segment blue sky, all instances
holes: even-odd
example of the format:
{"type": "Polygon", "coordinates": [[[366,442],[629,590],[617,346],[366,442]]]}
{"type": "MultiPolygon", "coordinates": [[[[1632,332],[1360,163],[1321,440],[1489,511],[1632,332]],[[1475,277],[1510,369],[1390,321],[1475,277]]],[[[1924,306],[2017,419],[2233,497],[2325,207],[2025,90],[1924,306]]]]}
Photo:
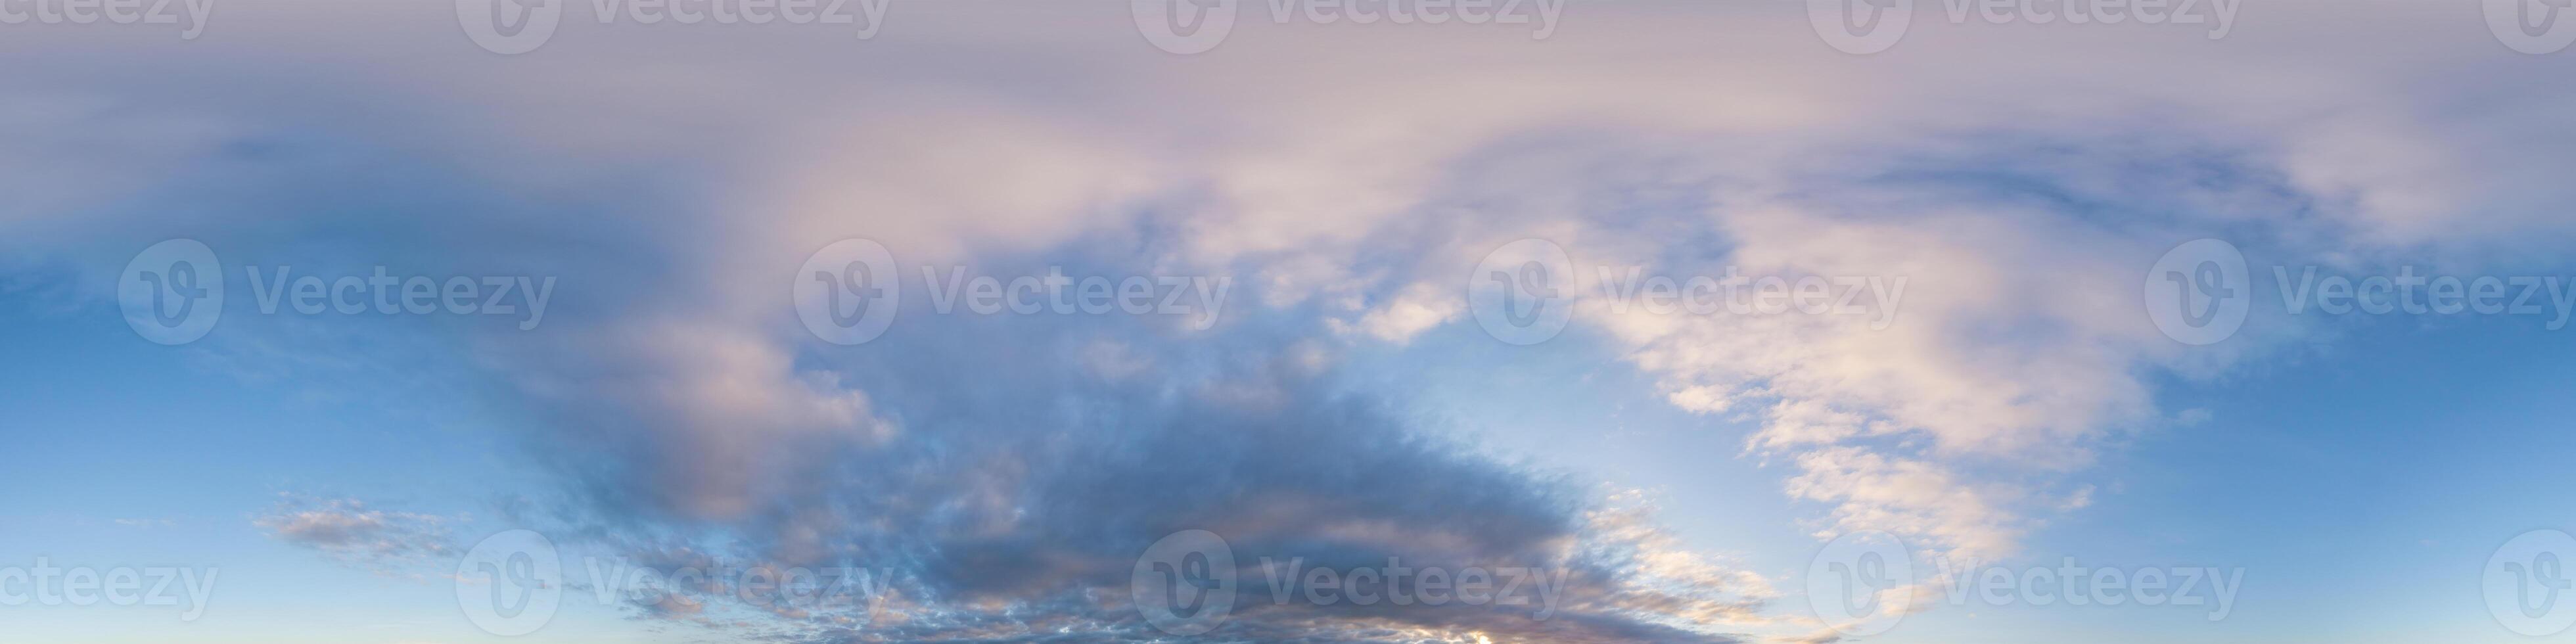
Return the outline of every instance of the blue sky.
{"type": "MultiPolygon", "coordinates": [[[[2248,568],[2240,612],[2214,623],[2192,610],[1947,609],[1908,617],[1901,635],[2005,641],[2168,641],[2182,637],[2246,641],[2400,640],[2493,630],[2475,591],[2477,571],[2500,535],[2553,525],[2571,499],[2553,485],[2552,466],[2568,446],[2549,421],[2568,412],[2549,386],[2567,367],[2545,356],[2566,341],[2523,320],[2500,319],[2426,326],[2403,320],[2363,320],[2351,337],[2272,370],[2169,391],[2170,400],[2212,410],[2210,421],[2138,437],[2081,478],[2114,490],[2088,509],[2058,517],[2028,545],[2031,560],[2072,555],[2108,563],[2206,562],[2248,568]]],[[[410,391],[334,385],[301,391],[291,382],[250,382],[182,352],[140,342],[123,326],[95,323],[113,312],[99,305],[82,314],[13,312],[13,326],[38,330],[10,348],[28,359],[10,373],[12,426],[96,428],[25,433],[22,448],[49,456],[12,475],[49,491],[15,501],[9,541],[58,560],[219,565],[224,582],[204,618],[186,623],[160,607],[44,609],[22,613],[21,628],[47,639],[114,641],[206,636],[210,641],[340,641],[349,637],[486,639],[456,615],[448,587],[334,564],[262,533],[250,520],[286,494],[332,494],[444,511],[479,512],[492,498],[549,482],[526,474],[525,456],[508,444],[505,416],[419,403],[410,391]],[[168,524],[119,525],[117,518],[168,524]]],[[[1498,455],[1664,492],[1667,522],[1703,547],[1740,552],[1749,568],[1794,574],[1812,545],[1797,508],[1776,498],[1776,470],[1736,457],[1726,433],[1635,393],[1635,373],[1588,364],[1572,343],[1546,345],[1529,357],[1465,328],[1371,358],[1372,388],[1415,379],[1448,383],[1422,391],[1425,408],[1498,455]]],[[[546,631],[545,641],[620,641],[647,632],[638,622],[597,616],[546,631]]]]}
{"type": "Polygon", "coordinates": [[[340,5],[222,1],[194,25],[12,22],[0,52],[43,60],[0,96],[0,378],[1,480],[0,613],[16,638],[73,642],[897,641],[2244,642],[2557,641],[2576,605],[2510,613],[2560,577],[2516,541],[2576,558],[2566,477],[2570,337],[2557,307],[2576,302],[2569,168],[2576,50],[2489,24],[2488,7],[2393,3],[2228,5],[2206,23],[2034,24],[1921,3],[1881,41],[1835,31],[1841,3],[1545,3],[1445,24],[1349,24],[1348,7],[1220,3],[1216,31],[1164,33],[1150,2],[1011,8],[971,3],[852,3],[853,23],[659,24],[570,4],[514,37],[477,22],[496,8],[464,0],[340,5]],[[2418,274],[2506,284],[2533,306],[2447,314],[2327,310],[2275,273],[2349,279],[2418,274]],[[72,606],[20,593],[19,574],[51,567],[102,575],[199,575],[209,593],[72,606]],[[742,576],[659,585],[594,575],[604,565],[671,576],[709,570],[867,572],[837,603],[755,603],[742,576]],[[1987,572],[2012,580],[2191,575],[2190,605],[2074,605],[2066,593],[1992,587],[1987,572]],[[1417,591],[1465,569],[1531,577],[1530,604],[1364,604],[1323,590],[1417,591]],[[150,314],[210,279],[224,290],[182,328],[150,314]],[[1183,615],[1177,593],[1222,582],[1231,608],[1183,615]],[[1274,580],[1264,558],[1320,569],[1340,581],[1274,580]],[[561,600],[528,614],[496,609],[532,590],[561,600]]]}

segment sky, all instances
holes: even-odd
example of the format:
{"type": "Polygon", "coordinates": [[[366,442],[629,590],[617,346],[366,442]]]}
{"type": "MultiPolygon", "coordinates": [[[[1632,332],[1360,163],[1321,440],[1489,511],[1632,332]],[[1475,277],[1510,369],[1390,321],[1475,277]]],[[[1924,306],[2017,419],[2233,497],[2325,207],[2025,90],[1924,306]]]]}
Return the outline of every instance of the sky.
{"type": "Polygon", "coordinates": [[[0,541],[0,639],[57,642],[2262,642],[2575,641],[2576,492],[2567,481],[2576,227],[2576,18],[2548,2],[1947,0],[1091,1],[200,0],[138,5],[1,0],[0,221],[0,541]]]}

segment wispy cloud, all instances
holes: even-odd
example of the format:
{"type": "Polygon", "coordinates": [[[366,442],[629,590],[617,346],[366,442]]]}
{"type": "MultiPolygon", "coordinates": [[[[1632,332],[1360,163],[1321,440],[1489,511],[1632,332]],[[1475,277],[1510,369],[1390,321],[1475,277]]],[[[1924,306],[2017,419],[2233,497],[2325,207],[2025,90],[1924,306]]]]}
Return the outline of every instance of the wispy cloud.
{"type": "Polygon", "coordinates": [[[282,542],[318,551],[333,560],[387,574],[418,574],[407,570],[456,553],[451,530],[455,517],[375,509],[356,499],[318,499],[288,494],[281,502],[251,522],[282,542]]]}

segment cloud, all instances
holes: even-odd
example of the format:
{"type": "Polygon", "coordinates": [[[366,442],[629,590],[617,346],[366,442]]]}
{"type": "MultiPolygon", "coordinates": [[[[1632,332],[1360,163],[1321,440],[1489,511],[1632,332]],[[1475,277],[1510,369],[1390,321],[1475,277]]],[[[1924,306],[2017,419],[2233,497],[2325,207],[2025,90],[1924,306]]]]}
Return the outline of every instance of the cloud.
{"type": "Polygon", "coordinates": [[[338,562],[388,573],[455,554],[451,524],[457,520],[452,517],[369,508],[365,503],[352,499],[319,499],[290,496],[251,522],[282,542],[315,550],[338,562]]]}
{"type": "MultiPolygon", "coordinates": [[[[808,639],[1146,638],[1114,590],[1137,550],[1175,529],[1217,529],[1250,555],[1316,552],[1552,566],[1582,572],[1568,615],[1543,624],[1454,611],[1258,609],[1230,628],[1250,639],[1395,639],[1478,630],[1563,640],[1710,639],[1774,626],[1762,581],[1685,551],[1571,480],[1491,461],[1421,432],[1402,391],[1347,391],[1334,357],[1386,348],[1464,321],[1460,276],[1486,252],[1521,237],[1553,240],[1583,263],[1662,273],[1907,277],[1894,318],[1651,315],[1584,301],[1567,336],[1652,377],[1670,400],[1780,468],[1786,498],[1813,504],[1819,530],[1888,529],[1961,556],[2000,557],[2086,489],[2075,479],[2112,438],[2166,423],[2152,387],[2163,375],[2215,378],[2309,333],[2287,322],[2199,352],[2165,340],[2136,308],[2138,273],[2178,240],[2219,235],[2280,261],[2360,262],[2395,254],[2472,267],[2547,256],[2568,238],[2564,116],[2534,106],[2564,105],[2572,89],[2517,76],[2551,63],[2493,65],[2501,49],[2476,36],[2357,42],[2347,35],[2461,18],[2430,4],[2388,3],[2253,16],[2225,46],[2134,29],[2001,29],[1964,39],[1924,32],[1890,55],[1854,59],[1813,43],[1799,7],[1585,6],[1546,44],[1463,27],[1283,33],[1255,23],[1209,56],[1176,60],[1138,44],[1122,8],[1066,9],[1046,21],[955,6],[901,13],[856,65],[846,34],[724,38],[725,48],[672,47],[640,30],[574,31],[541,55],[502,60],[471,48],[451,29],[362,5],[313,8],[313,21],[240,21],[242,38],[195,42],[183,58],[195,79],[267,89],[207,98],[192,85],[117,86],[92,80],[169,64],[155,44],[34,71],[0,122],[32,200],[0,215],[1,244],[110,274],[149,238],[192,233],[241,258],[400,261],[461,273],[563,275],[563,302],[529,334],[454,324],[420,331],[467,356],[449,368],[538,419],[525,444],[566,483],[557,511],[579,533],[621,553],[688,552],[786,564],[882,562],[910,573],[888,624],[769,614],[752,623],[808,639]],[[884,240],[902,261],[1028,272],[1059,263],[1100,272],[1243,275],[1249,294],[1212,331],[1142,320],[929,316],[918,292],[885,340],[846,349],[802,336],[784,291],[805,254],[849,235],[884,240]],[[323,64],[275,74],[278,55],[324,50],[359,33],[385,52],[363,73],[323,64]],[[398,129],[337,112],[410,116],[398,129]]],[[[281,540],[363,560],[433,553],[435,521],[334,500],[260,519],[281,540]]],[[[722,603],[657,611],[730,628],[722,603]]],[[[109,53],[45,33],[0,45],[109,53]]],[[[228,317],[233,338],[279,332],[228,317]]]]}
{"type": "MultiPolygon", "coordinates": [[[[695,435],[739,428],[722,422],[616,435],[636,457],[568,461],[581,481],[646,481],[569,497],[555,521],[592,528],[593,546],[670,566],[704,566],[717,559],[779,569],[849,566],[893,571],[890,603],[772,610],[729,599],[726,584],[646,606],[639,616],[718,622],[740,618],[810,641],[1014,640],[1067,629],[1085,639],[1155,639],[1125,601],[1136,556],[1160,537],[1183,530],[1208,529],[1226,538],[1243,568],[1240,608],[1220,636],[1317,641],[1476,631],[1573,641],[1729,641],[1725,628],[1770,623],[1758,610],[1777,594],[1760,578],[1696,556],[1650,526],[1632,501],[1600,498],[1550,474],[1497,464],[1406,426],[1401,412],[1375,396],[1339,390],[1328,360],[1313,360],[1281,329],[1253,323],[1207,332],[1051,316],[947,318],[899,318],[907,340],[848,354],[812,354],[813,368],[844,375],[843,385],[866,390],[874,412],[901,421],[903,431],[884,435],[820,434],[730,465],[775,482],[739,513],[704,516],[628,489],[732,490],[734,483],[697,478],[692,470],[637,466],[706,456],[695,435]],[[1568,591],[1550,620],[1531,619],[1528,608],[1276,604],[1254,563],[1264,557],[1346,568],[1398,558],[1410,566],[1538,567],[1566,572],[1568,591]],[[1126,378],[1101,379],[1096,359],[1104,346],[1116,346],[1126,378]]],[[[584,434],[544,448],[549,455],[575,453],[593,444],[584,434]]]]}

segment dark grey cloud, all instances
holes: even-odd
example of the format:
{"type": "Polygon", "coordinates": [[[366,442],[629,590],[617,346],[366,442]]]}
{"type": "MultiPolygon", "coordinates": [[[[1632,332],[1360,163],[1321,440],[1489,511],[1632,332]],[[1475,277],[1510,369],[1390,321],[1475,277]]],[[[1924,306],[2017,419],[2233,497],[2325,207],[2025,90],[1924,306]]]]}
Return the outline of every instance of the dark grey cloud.
{"type": "MultiPolygon", "coordinates": [[[[713,627],[744,619],[787,641],[1169,641],[1130,605],[1129,576],[1145,548],[1175,531],[1210,530],[1225,538],[1239,565],[1236,612],[1208,641],[1403,641],[1476,632],[1563,641],[1728,641],[1714,623],[1756,619],[1769,592],[1757,578],[1724,575],[1685,579],[1677,588],[1644,587],[1657,574],[1639,555],[1671,548],[1604,519],[1601,492],[1572,479],[1482,457],[1384,393],[1351,389],[1337,373],[1335,345],[1316,340],[1303,315],[1256,315],[1238,309],[1211,331],[1152,316],[905,314],[882,340],[849,348],[808,341],[769,360],[826,400],[837,391],[864,392],[863,414],[790,423],[755,417],[737,423],[665,400],[625,409],[639,388],[667,393],[669,382],[630,380],[614,352],[555,352],[540,362],[559,372],[617,374],[591,380],[533,376],[574,385],[533,399],[563,423],[532,444],[537,457],[560,465],[571,490],[542,521],[653,568],[711,567],[724,560],[778,568],[854,567],[893,572],[889,601],[779,610],[734,600],[738,585],[692,587],[687,599],[639,605],[636,615],[713,627]],[[1365,606],[1273,601],[1262,558],[1340,570],[1383,565],[1393,556],[1409,567],[1536,568],[1562,575],[1564,595],[1542,619],[1534,606],[1365,606]]],[[[999,273],[1133,274],[1150,268],[1103,259],[1131,253],[1106,240],[976,268],[999,273]]],[[[1258,292],[1239,293],[1236,306],[1254,307],[1258,292]]],[[[926,295],[905,304],[928,310],[926,295]]]]}

